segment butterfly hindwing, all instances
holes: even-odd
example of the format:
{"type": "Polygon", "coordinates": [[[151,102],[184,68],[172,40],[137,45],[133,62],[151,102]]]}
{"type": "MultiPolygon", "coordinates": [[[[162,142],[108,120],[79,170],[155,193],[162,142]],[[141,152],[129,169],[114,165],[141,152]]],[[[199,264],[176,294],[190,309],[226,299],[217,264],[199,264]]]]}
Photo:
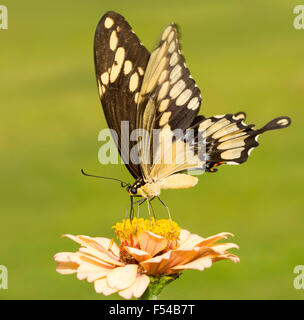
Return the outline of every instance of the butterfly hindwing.
{"type": "Polygon", "coordinates": [[[215,167],[224,164],[241,164],[247,160],[252,150],[260,144],[257,141],[259,135],[267,131],[284,128],[290,125],[290,118],[286,117],[280,117],[274,119],[260,129],[254,129],[254,125],[246,125],[244,122],[246,115],[242,112],[235,114],[228,114],[220,116],[215,116],[207,119],[203,119],[195,124],[197,130],[197,134],[202,134],[206,142],[206,171],[216,171],[215,167]]]}
{"type": "Polygon", "coordinates": [[[138,97],[147,63],[149,59],[149,53],[134,33],[129,25],[122,16],[114,12],[107,12],[99,21],[95,34],[94,48],[96,76],[99,93],[101,101],[109,128],[115,130],[119,141],[115,141],[122,158],[131,174],[136,178],[141,176],[139,161],[130,161],[130,151],[136,143],[131,141],[129,146],[129,137],[121,133],[121,121],[128,121],[130,134],[136,127],[137,107],[138,97]],[[120,141],[123,136],[123,142],[120,141]]]}

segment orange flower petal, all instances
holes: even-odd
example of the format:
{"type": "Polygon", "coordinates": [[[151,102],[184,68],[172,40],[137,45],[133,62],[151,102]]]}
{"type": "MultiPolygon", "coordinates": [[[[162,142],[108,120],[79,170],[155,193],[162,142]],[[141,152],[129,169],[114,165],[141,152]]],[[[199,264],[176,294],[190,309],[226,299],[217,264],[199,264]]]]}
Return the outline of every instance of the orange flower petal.
{"type": "Polygon", "coordinates": [[[133,285],[136,280],[138,265],[133,264],[131,265],[127,265],[123,267],[117,267],[109,272],[107,276],[107,282],[110,287],[119,290],[123,290],[133,285]]]}
{"type": "Polygon", "coordinates": [[[170,260],[171,252],[173,251],[169,251],[164,254],[150,259],[142,262],[140,264],[147,272],[148,274],[155,275],[160,275],[166,268],[170,260]]]}
{"type": "Polygon", "coordinates": [[[140,249],[145,251],[146,252],[151,256],[155,255],[166,248],[168,244],[168,240],[165,238],[148,231],[144,231],[139,234],[138,238],[140,246],[140,249]]]}
{"type": "Polygon", "coordinates": [[[202,257],[195,260],[183,265],[179,265],[172,268],[174,270],[178,270],[193,269],[201,271],[207,268],[211,267],[212,263],[212,259],[208,257],[202,257]]]}
{"type": "Polygon", "coordinates": [[[102,278],[94,281],[94,286],[96,293],[101,293],[107,296],[116,292],[117,292],[117,289],[109,287],[108,283],[107,282],[106,278],[102,278]]]}
{"type": "Polygon", "coordinates": [[[152,258],[149,254],[142,250],[135,248],[125,246],[124,248],[126,249],[128,253],[129,253],[139,262],[141,262],[149,259],[152,258]]]}
{"type": "Polygon", "coordinates": [[[212,236],[205,238],[202,242],[197,244],[196,246],[200,246],[201,247],[205,246],[209,246],[218,241],[219,240],[223,239],[227,239],[227,236],[233,236],[231,237],[235,236],[231,233],[225,232],[223,232],[216,235],[212,236]]]}
{"type": "Polygon", "coordinates": [[[195,259],[200,255],[200,251],[199,248],[194,248],[191,250],[173,250],[171,253],[170,260],[166,266],[167,270],[168,269],[174,266],[187,263],[194,259],[195,259]]]}

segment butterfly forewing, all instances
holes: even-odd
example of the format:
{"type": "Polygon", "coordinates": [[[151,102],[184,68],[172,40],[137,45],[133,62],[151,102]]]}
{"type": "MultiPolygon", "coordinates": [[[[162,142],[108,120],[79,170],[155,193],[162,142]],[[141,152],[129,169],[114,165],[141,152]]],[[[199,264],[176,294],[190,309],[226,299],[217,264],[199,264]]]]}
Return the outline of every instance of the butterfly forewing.
{"type": "MultiPolygon", "coordinates": [[[[199,110],[201,103],[201,94],[186,65],[185,60],[181,53],[178,38],[178,32],[176,26],[172,24],[167,27],[164,31],[157,47],[152,53],[147,66],[139,98],[137,126],[146,130],[148,134],[142,141],[140,147],[142,151],[142,162],[141,167],[145,177],[150,176],[153,165],[158,159],[155,158],[162,147],[161,141],[156,141],[158,148],[156,151],[153,138],[153,129],[164,129],[173,131],[179,129],[183,131],[189,127],[199,110]]],[[[171,171],[176,171],[171,167],[171,171]]]]}
{"type": "Polygon", "coordinates": [[[188,128],[199,111],[201,103],[201,94],[186,65],[185,60],[181,53],[178,38],[178,32],[175,25],[169,25],[164,31],[158,46],[152,53],[146,70],[140,94],[139,115],[143,115],[138,120],[144,129],[147,125],[147,114],[153,114],[155,119],[154,128],[162,128],[168,124],[172,130],[179,128],[184,129],[188,128]],[[154,110],[150,110],[148,101],[152,98],[154,110]]]}
{"type": "MultiPolygon", "coordinates": [[[[121,132],[121,121],[127,121],[130,134],[136,127],[137,107],[138,97],[147,63],[149,59],[149,53],[134,33],[129,25],[122,16],[114,12],[107,12],[101,19],[98,24],[95,34],[94,48],[95,60],[95,66],[98,89],[101,101],[109,128],[115,130],[118,136],[118,141],[115,141],[122,158],[130,172],[136,178],[140,177],[141,173],[138,159],[132,159],[135,161],[130,161],[130,152],[137,142],[129,141],[129,136],[121,132]]],[[[138,154],[134,151],[133,155],[138,154]]]]}

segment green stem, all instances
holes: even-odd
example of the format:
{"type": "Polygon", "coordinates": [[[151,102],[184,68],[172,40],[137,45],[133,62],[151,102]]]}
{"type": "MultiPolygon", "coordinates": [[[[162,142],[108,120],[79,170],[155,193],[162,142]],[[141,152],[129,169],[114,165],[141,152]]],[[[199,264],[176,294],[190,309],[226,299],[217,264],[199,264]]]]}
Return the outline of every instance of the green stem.
{"type": "Polygon", "coordinates": [[[150,276],[150,283],[148,287],[144,293],[139,299],[140,300],[158,300],[158,297],[161,292],[166,285],[170,283],[177,278],[178,278],[179,275],[172,275],[170,276],[162,276],[160,277],[150,276]]]}
{"type": "Polygon", "coordinates": [[[158,300],[158,295],[153,294],[153,290],[151,290],[150,286],[149,286],[142,296],[138,299],[141,300],[158,300]]]}

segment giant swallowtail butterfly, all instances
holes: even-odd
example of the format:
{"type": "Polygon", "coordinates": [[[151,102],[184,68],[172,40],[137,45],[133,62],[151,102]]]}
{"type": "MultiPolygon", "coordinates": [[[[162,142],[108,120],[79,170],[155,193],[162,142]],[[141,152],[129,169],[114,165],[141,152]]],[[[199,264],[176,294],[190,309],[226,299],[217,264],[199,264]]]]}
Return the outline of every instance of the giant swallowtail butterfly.
{"type": "Polygon", "coordinates": [[[115,130],[118,136],[117,147],[126,166],[135,180],[134,184],[129,184],[127,188],[132,200],[133,196],[141,196],[144,200],[159,197],[161,189],[173,189],[188,188],[194,186],[198,180],[195,176],[188,174],[190,170],[199,168],[209,172],[214,172],[218,166],[225,164],[232,165],[244,163],[253,149],[258,146],[257,138],[261,134],[270,130],[285,128],[290,125],[291,121],[289,117],[278,117],[268,123],[260,129],[254,129],[254,125],[248,125],[244,123],[246,113],[228,114],[206,118],[198,115],[201,103],[201,94],[185,63],[185,60],[180,50],[177,27],[173,23],[166,27],[162,34],[156,49],[150,54],[137,37],[127,22],[120,14],[113,12],[107,12],[100,20],[96,29],[94,46],[96,77],[100,99],[109,128],[115,130]],[[164,147],[164,140],[153,137],[152,131],[156,129],[172,132],[179,128],[185,136],[170,138],[174,147],[173,160],[169,164],[164,162],[167,152],[160,152],[164,147]],[[121,121],[128,121],[130,132],[135,129],[143,129],[151,135],[141,138],[137,145],[138,153],[137,161],[132,160],[130,152],[137,142],[131,140],[126,147],[123,142],[125,138],[121,131],[121,121]],[[189,144],[194,151],[191,161],[180,161],[179,157],[189,144]],[[195,142],[199,136],[204,136],[203,143],[204,148],[203,157],[198,152],[200,148],[195,142]],[[188,128],[193,129],[194,133],[191,139],[186,140],[188,128]],[[154,146],[154,161],[150,161],[152,145],[154,146]]]}

